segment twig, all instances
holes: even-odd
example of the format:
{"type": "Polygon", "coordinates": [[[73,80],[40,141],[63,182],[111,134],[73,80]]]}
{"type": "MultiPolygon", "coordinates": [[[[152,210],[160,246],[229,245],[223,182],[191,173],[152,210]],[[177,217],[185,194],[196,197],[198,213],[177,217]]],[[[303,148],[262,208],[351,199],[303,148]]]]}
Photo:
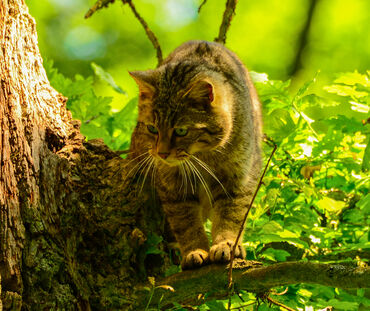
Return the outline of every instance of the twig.
{"type": "Polygon", "coordinates": [[[96,11],[102,9],[100,8],[106,7],[111,3],[112,3],[116,0],[98,0],[88,11],[85,15],[85,19],[86,19],[92,16],[96,11]]]}
{"type": "Polygon", "coordinates": [[[226,40],[226,34],[231,23],[232,18],[235,13],[236,3],[237,5],[237,0],[227,0],[222,22],[220,26],[218,37],[214,39],[214,41],[220,43],[225,44],[226,40]]]}
{"type": "Polygon", "coordinates": [[[279,296],[286,294],[288,290],[288,287],[286,287],[284,291],[280,293],[279,293],[275,291],[271,291],[270,293],[274,295],[279,296]]]}
{"type": "Polygon", "coordinates": [[[163,59],[161,48],[158,41],[157,37],[155,35],[149,27],[145,20],[140,16],[135,7],[132,1],[133,0],[123,0],[121,1],[125,4],[127,3],[130,7],[132,11],[135,16],[139,21],[143,27],[147,35],[153,46],[156,51],[158,63],[157,67],[158,66],[162,63],[163,59]]]}
{"type": "Polygon", "coordinates": [[[233,263],[235,255],[236,248],[239,240],[243,231],[244,226],[250,210],[252,206],[256,196],[262,184],[262,181],[266,172],[270,162],[277,148],[277,147],[276,143],[272,152],[267,162],[263,172],[259,180],[259,182],[256,189],[254,193],[251,201],[246,212],[242,223],[235,242],[232,250],[228,275],[228,288],[232,288],[232,279],[233,263]]]}
{"type": "Polygon", "coordinates": [[[198,9],[198,13],[200,13],[202,7],[206,4],[207,0],[203,0],[201,4],[199,5],[198,9]]]}
{"type": "Polygon", "coordinates": [[[277,301],[272,299],[271,297],[267,296],[266,299],[271,303],[285,309],[289,311],[296,311],[296,310],[289,307],[277,301]]]}

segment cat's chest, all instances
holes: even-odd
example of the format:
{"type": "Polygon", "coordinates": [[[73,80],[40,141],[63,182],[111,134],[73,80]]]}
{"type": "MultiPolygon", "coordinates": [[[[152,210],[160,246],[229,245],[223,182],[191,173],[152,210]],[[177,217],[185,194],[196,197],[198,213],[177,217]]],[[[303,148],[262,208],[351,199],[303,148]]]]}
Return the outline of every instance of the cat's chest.
{"type": "Polygon", "coordinates": [[[177,195],[186,197],[189,196],[194,196],[199,197],[199,194],[205,190],[211,193],[211,189],[213,186],[212,175],[217,174],[213,168],[208,167],[200,165],[196,163],[183,163],[176,167],[169,169],[158,169],[158,187],[167,192],[176,193],[177,195]]]}

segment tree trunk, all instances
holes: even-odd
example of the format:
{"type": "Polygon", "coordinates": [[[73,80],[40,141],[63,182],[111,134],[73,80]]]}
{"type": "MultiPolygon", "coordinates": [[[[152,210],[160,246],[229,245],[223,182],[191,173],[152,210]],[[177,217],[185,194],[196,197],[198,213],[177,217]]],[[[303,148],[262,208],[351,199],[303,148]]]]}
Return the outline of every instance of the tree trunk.
{"type": "MultiPolygon", "coordinates": [[[[158,202],[150,189],[137,185],[137,180],[125,179],[131,164],[106,147],[102,141],[96,140],[86,143],[79,130],[79,122],[72,119],[66,108],[66,98],[54,90],[48,82],[37,45],[36,25],[23,0],[0,0],[0,222],[0,310],[143,310],[149,298],[148,293],[141,284],[149,276],[160,276],[170,264],[168,243],[157,237],[167,236],[165,221],[158,202]]],[[[370,269],[347,269],[337,266],[297,265],[278,265],[263,269],[252,269],[246,273],[235,272],[235,281],[247,290],[258,291],[274,286],[304,281],[341,287],[364,287],[370,284],[370,269]],[[315,272],[319,277],[296,277],[295,272],[297,267],[315,272]]],[[[201,303],[195,298],[206,291],[216,292],[211,297],[222,297],[225,293],[227,272],[221,266],[213,265],[198,270],[176,275],[155,284],[175,286],[176,294],[166,294],[169,300],[161,302],[165,305],[172,301],[201,303]]],[[[163,297],[156,291],[152,303],[163,297]]]]}
{"type": "Polygon", "coordinates": [[[1,38],[0,61],[0,234],[0,271],[2,288],[0,302],[5,310],[103,310],[126,309],[132,304],[134,285],[147,274],[147,268],[151,273],[162,272],[163,262],[166,258],[162,255],[148,255],[146,237],[154,234],[163,235],[163,217],[152,198],[145,190],[139,196],[135,188],[135,182],[123,182],[126,169],[125,161],[98,140],[86,144],[79,130],[79,122],[72,120],[70,113],[66,110],[66,98],[54,90],[49,84],[38,48],[35,24],[23,0],[1,0],[0,5],[0,30],[1,38]]]}

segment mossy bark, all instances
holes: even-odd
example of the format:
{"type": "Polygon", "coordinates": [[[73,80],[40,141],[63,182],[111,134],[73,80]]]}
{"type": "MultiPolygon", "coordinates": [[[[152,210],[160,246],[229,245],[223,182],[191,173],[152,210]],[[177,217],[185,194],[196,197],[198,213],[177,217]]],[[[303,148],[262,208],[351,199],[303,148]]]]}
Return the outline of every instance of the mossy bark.
{"type": "MultiPolygon", "coordinates": [[[[161,237],[164,233],[164,218],[153,196],[145,189],[139,194],[134,180],[124,182],[127,170],[126,161],[110,150],[99,140],[86,143],[79,131],[79,123],[73,120],[66,108],[66,99],[51,87],[42,66],[42,59],[38,50],[35,24],[23,0],[3,0],[0,4],[0,30],[1,38],[0,61],[0,230],[0,258],[1,292],[0,305],[5,310],[124,310],[129,308],[134,300],[134,286],[149,274],[161,273],[168,259],[163,255],[146,255],[146,237],[155,234],[161,237]]],[[[158,247],[165,248],[163,241],[158,247]]]]}

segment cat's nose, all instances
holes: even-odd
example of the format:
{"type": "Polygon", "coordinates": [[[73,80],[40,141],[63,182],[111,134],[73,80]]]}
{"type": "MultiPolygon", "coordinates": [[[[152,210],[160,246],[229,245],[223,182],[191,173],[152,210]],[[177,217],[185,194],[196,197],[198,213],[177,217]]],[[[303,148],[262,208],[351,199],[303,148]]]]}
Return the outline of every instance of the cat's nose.
{"type": "Polygon", "coordinates": [[[171,153],[163,152],[158,152],[158,154],[162,159],[166,159],[169,155],[171,153]]]}

